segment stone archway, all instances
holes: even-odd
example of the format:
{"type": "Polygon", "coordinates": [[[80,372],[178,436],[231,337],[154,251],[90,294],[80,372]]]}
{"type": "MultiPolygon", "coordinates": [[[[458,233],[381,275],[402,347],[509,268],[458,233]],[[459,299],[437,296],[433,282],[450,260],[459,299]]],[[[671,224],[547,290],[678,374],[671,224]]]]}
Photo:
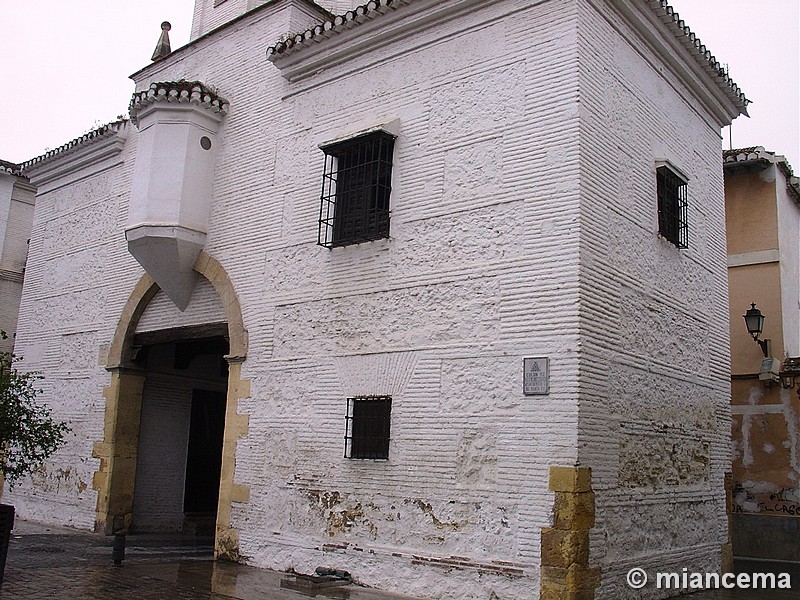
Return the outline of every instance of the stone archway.
{"type": "MultiPolygon", "coordinates": [[[[93,479],[93,487],[98,492],[95,528],[107,534],[126,533],[132,520],[141,405],[145,375],[132,360],[133,338],[138,322],[159,288],[150,276],[145,274],[136,285],[124,307],[109,351],[106,368],[111,374],[111,381],[103,392],[106,402],[103,440],[94,444],[93,456],[101,460],[93,479]]],[[[229,339],[229,354],[225,357],[229,365],[226,414],[215,538],[215,557],[238,560],[238,531],[230,525],[232,502],[248,502],[249,488],[234,482],[236,440],[247,435],[249,426],[248,416],[238,414],[238,400],[250,396],[250,381],[241,379],[241,367],[247,355],[248,336],[244,326],[239,302],[232,284],[221,264],[202,251],[193,268],[210,282],[219,296],[226,315],[229,339]]]]}

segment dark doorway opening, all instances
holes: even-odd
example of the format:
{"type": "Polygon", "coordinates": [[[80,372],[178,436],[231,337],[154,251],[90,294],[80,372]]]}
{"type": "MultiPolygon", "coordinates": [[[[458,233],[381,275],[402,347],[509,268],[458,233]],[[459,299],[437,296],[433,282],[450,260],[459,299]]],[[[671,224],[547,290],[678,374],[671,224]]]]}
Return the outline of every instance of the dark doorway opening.
{"type": "Polygon", "coordinates": [[[143,533],[179,533],[213,537],[217,511],[226,409],[228,365],[224,357],[228,350],[227,338],[217,335],[209,335],[209,325],[194,331],[184,328],[136,334],[137,361],[142,367],[146,376],[142,398],[132,531],[143,533]]]}
{"type": "Polygon", "coordinates": [[[184,492],[184,515],[199,517],[206,515],[216,516],[222,456],[226,403],[226,393],[217,391],[193,389],[192,396],[184,492]]]}

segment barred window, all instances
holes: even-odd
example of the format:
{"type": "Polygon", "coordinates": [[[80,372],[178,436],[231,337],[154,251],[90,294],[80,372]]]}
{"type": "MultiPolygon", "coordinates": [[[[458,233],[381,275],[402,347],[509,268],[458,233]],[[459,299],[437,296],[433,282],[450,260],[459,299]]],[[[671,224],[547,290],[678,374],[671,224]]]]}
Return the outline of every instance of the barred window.
{"type": "Polygon", "coordinates": [[[391,396],[359,396],[347,399],[346,431],[345,442],[345,458],[362,459],[388,459],[389,453],[391,402],[391,396]]]}
{"type": "Polygon", "coordinates": [[[672,169],[665,165],[657,167],[657,187],[659,234],[679,248],[688,248],[688,218],[687,182],[672,169]]]}
{"type": "Polygon", "coordinates": [[[318,244],[330,248],[359,243],[388,237],[390,215],[389,206],[393,150],[395,137],[387,132],[380,130],[322,147],[325,157],[325,167],[321,197],[318,244]]]}

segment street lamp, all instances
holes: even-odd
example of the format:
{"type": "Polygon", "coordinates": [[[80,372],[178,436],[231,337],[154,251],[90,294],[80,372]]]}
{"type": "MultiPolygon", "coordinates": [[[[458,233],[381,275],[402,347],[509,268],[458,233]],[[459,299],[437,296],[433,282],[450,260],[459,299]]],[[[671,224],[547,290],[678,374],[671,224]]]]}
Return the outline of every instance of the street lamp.
{"type": "Polygon", "coordinates": [[[796,378],[800,377],[800,357],[793,357],[784,359],[783,368],[779,374],[782,387],[786,388],[790,388],[794,387],[796,378]]]}
{"type": "Polygon", "coordinates": [[[748,309],[746,313],[743,317],[746,323],[747,331],[759,345],[763,352],[765,357],[770,357],[770,349],[771,340],[767,339],[761,340],[759,338],[763,331],[765,317],[757,307],[755,303],[751,303],[751,309],[748,309]]]}

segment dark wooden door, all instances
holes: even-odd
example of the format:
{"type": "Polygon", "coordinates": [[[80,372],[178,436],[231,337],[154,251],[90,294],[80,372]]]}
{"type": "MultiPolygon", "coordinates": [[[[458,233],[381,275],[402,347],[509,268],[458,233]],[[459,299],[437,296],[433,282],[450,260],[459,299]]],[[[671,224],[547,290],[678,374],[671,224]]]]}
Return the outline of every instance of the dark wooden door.
{"type": "Polygon", "coordinates": [[[226,394],[223,392],[193,389],[186,469],[184,500],[184,512],[190,513],[216,512],[218,499],[226,405],[226,394]]]}

